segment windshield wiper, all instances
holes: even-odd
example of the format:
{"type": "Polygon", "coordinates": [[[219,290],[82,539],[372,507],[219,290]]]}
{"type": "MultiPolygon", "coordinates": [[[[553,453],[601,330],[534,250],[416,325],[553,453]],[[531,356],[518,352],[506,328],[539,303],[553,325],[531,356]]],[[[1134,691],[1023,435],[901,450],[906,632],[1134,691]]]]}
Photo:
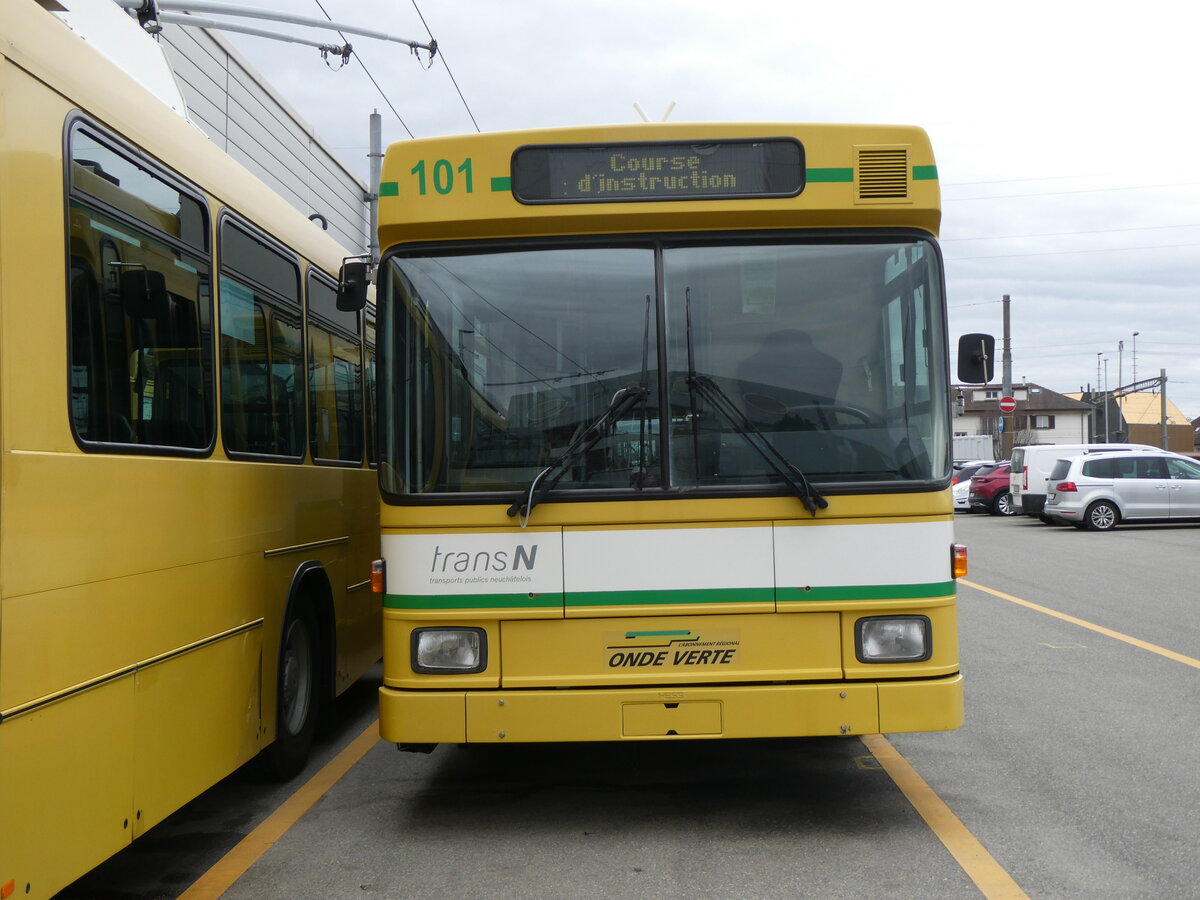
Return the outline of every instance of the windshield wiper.
{"type": "Polygon", "coordinates": [[[523,500],[519,499],[508,508],[507,515],[511,517],[520,516],[520,524],[524,528],[533,509],[557,483],[579,457],[585,454],[608,433],[609,429],[636,405],[645,401],[649,395],[649,389],[643,385],[620,388],[613,396],[606,410],[591,424],[577,432],[560,457],[538,473],[528,487],[523,500]]]}
{"type": "Polygon", "coordinates": [[[778,449],[743,413],[716,382],[708,376],[689,371],[687,382],[690,389],[705,400],[712,408],[729,420],[735,430],[759,455],[792,489],[808,511],[815,517],[818,510],[828,508],[828,502],[800,470],[785,457],[778,449]]]}
{"type": "MultiPolygon", "coordinates": [[[[695,366],[690,309],[690,286],[685,291],[685,306],[688,370],[687,384],[693,397],[698,395],[732,424],[736,432],[756,451],[766,464],[790,486],[810,514],[815,517],[817,510],[828,508],[828,502],[800,470],[785,457],[779,450],[754,424],[711,377],[697,373],[695,366]]],[[[693,430],[695,435],[696,412],[693,404],[693,430]]]]}

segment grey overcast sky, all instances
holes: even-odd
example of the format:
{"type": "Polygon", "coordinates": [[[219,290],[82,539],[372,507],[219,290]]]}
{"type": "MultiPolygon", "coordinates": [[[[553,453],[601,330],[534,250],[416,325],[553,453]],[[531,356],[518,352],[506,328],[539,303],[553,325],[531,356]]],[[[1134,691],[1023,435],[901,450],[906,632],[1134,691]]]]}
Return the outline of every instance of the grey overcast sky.
{"type": "MultiPolygon", "coordinates": [[[[922,125],[934,141],[944,204],[941,238],[945,257],[951,334],[1002,330],[1001,297],[1011,295],[1013,375],[1067,394],[1090,384],[1126,384],[1138,380],[1168,372],[1168,395],[1188,417],[1200,416],[1200,119],[1191,98],[1200,84],[1197,45],[1200,6],[1159,0],[1131,3],[1009,0],[1005,5],[942,0],[914,4],[868,1],[814,4],[796,0],[294,0],[243,0],[243,5],[319,16],[413,40],[437,39],[441,52],[431,68],[399,44],[349,35],[357,56],[335,73],[314,49],[235,34],[228,39],[365,179],[368,114],[383,113],[384,141],[516,128],[640,121],[634,103],[656,120],[673,104],[670,121],[895,122],[922,125]]],[[[278,30],[313,37],[313,29],[278,26],[278,30]]]]}

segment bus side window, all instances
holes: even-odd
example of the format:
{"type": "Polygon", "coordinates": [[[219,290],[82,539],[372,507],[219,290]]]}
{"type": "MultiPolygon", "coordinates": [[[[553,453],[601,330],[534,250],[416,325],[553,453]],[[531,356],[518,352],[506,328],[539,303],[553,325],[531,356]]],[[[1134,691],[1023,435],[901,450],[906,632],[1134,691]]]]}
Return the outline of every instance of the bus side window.
{"type": "Polygon", "coordinates": [[[76,438],[83,449],[134,449],[161,452],[206,450],[212,444],[215,428],[207,222],[209,213],[198,192],[169,171],[92,126],[77,121],[70,126],[67,168],[70,184],[68,224],[71,253],[69,266],[70,416],[76,438]]]}
{"type": "Polygon", "coordinates": [[[363,372],[358,313],[337,310],[335,287],[310,274],[308,281],[309,320],[308,325],[308,374],[310,446],[313,459],[357,464],[362,462],[364,426],[363,405],[363,372]]]}
{"type": "Polygon", "coordinates": [[[128,443],[132,441],[132,431],[127,417],[113,407],[113,392],[108,388],[115,379],[110,377],[107,365],[106,340],[108,333],[104,327],[104,311],[100,286],[93,270],[85,258],[72,257],[70,269],[71,356],[70,387],[71,419],[77,435],[84,441],[109,441],[128,443]]]}
{"type": "Polygon", "coordinates": [[[378,464],[378,431],[376,417],[376,355],[374,339],[375,331],[374,317],[368,314],[366,324],[366,341],[364,347],[365,366],[364,371],[365,386],[366,440],[367,460],[370,465],[374,466],[378,464]]]}
{"type": "Polygon", "coordinates": [[[222,429],[226,451],[235,454],[273,455],[300,461],[305,453],[305,388],[298,266],[288,253],[227,217],[221,224],[221,274],[218,282],[221,341],[222,429]]]}
{"type": "MultiPolygon", "coordinates": [[[[139,447],[205,449],[212,442],[213,422],[210,410],[213,392],[204,286],[206,282],[196,259],[185,262],[174,251],[124,222],[121,233],[128,243],[122,259],[106,238],[95,257],[104,260],[110,270],[102,280],[84,257],[73,257],[70,270],[71,416],[76,434],[84,446],[93,443],[135,445],[139,447]]],[[[76,247],[85,247],[89,233],[107,225],[98,212],[79,210],[72,217],[73,229],[82,222],[81,231],[73,233],[76,247]]]]}

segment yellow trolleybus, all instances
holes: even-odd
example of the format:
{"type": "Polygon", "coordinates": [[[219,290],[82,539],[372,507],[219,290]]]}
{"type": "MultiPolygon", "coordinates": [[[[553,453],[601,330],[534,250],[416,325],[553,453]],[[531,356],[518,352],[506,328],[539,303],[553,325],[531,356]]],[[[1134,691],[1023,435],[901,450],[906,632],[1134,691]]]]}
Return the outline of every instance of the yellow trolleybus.
{"type": "Polygon", "coordinates": [[[675,123],[536,131],[402,142],[388,148],[381,187],[378,293],[384,628],[381,734],[413,750],[442,742],[608,741],[826,735],[954,729],[964,719],[953,580],[966,555],[953,545],[946,331],[937,172],[927,136],[918,127],[675,123]]]}
{"type": "Polygon", "coordinates": [[[336,309],[337,273],[346,251],[34,0],[4,0],[0,24],[0,827],[0,897],[49,897],[252,757],[284,777],[303,766],[319,717],[381,654],[379,600],[369,589],[370,562],[379,555],[378,495],[368,456],[367,396],[372,320],[336,309]]]}

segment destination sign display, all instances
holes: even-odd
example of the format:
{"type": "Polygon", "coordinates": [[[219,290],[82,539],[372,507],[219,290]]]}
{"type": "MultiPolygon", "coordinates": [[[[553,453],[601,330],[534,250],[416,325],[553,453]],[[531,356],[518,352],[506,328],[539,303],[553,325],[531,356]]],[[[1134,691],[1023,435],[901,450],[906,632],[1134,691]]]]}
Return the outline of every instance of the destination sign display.
{"type": "Polygon", "coordinates": [[[769,198],[797,196],[804,188],[804,147],[792,137],[698,143],[670,142],[525,146],[515,151],[512,161],[512,192],[518,201],[529,204],[769,198]]]}

